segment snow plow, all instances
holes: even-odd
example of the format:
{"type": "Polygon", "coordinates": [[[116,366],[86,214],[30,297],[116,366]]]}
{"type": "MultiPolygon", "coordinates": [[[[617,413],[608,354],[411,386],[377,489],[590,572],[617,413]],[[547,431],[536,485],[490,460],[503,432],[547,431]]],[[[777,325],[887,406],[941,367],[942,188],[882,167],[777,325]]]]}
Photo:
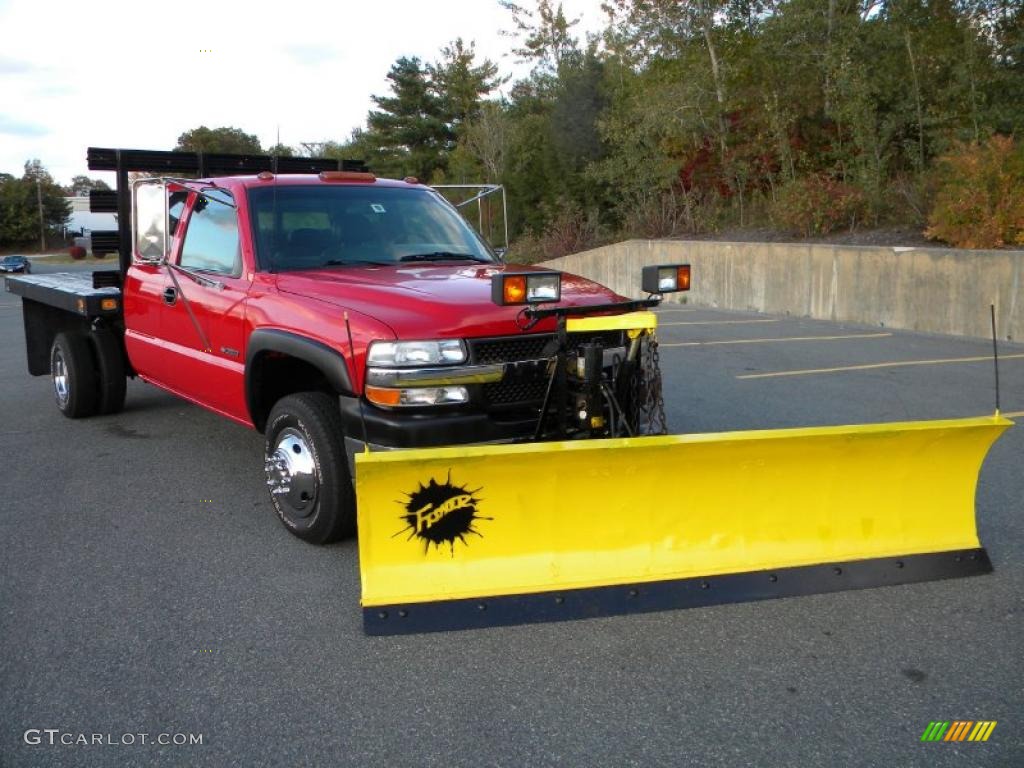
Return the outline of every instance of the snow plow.
{"type": "Polygon", "coordinates": [[[642,311],[574,317],[571,311],[537,309],[526,317],[558,316],[560,342],[545,361],[549,383],[534,442],[361,453],[354,458],[364,627],[371,636],[449,630],[681,608],[968,576],[991,572],[991,564],[977,537],[974,507],[976,480],[988,449],[1012,422],[998,415],[955,420],[682,435],[664,435],[653,313],[642,311]],[[609,362],[591,345],[572,345],[573,333],[620,330],[629,336],[627,357],[609,362]]]}

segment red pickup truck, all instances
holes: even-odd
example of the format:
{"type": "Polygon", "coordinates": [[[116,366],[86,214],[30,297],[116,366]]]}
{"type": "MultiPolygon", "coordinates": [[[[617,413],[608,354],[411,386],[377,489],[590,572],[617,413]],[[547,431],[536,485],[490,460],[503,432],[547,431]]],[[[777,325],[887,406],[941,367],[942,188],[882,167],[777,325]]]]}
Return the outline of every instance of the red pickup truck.
{"type": "MultiPolygon", "coordinates": [[[[70,418],[116,413],[124,403],[127,377],[137,377],[266,435],[266,479],[277,514],[290,531],[309,542],[323,543],[353,532],[355,519],[351,456],[357,451],[489,442],[634,434],[663,421],[653,341],[641,347],[638,335],[619,329],[565,334],[568,316],[619,314],[655,305],[660,296],[632,302],[587,279],[533,267],[509,267],[439,193],[409,177],[403,181],[380,180],[365,170],[307,158],[287,159],[303,173],[282,173],[283,159],[90,149],[90,167],[118,171],[119,192],[97,195],[98,208],[119,211],[120,231],[94,235],[94,245],[120,253],[121,270],[12,277],[6,287],[23,298],[29,373],[51,376],[57,405],[70,418]],[[211,168],[260,172],[185,178],[171,175],[128,182],[128,171],[207,171],[211,168]]],[[[643,278],[652,294],[689,288],[688,267],[661,264],[643,278]]]]}

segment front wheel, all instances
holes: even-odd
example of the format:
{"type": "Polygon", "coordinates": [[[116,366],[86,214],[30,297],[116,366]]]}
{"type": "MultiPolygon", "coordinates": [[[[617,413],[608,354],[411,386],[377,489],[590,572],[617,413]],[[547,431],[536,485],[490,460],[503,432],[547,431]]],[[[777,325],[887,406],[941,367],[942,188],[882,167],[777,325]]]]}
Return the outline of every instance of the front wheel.
{"type": "Polygon", "coordinates": [[[296,536],[311,543],[324,544],[353,534],[355,530],[355,499],[345,451],[343,429],[336,399],[322,392],[303,392],[284,397],[275,404],[269,416],[266,430],[265,469],[272,502],[281,521],[296,536]]]}

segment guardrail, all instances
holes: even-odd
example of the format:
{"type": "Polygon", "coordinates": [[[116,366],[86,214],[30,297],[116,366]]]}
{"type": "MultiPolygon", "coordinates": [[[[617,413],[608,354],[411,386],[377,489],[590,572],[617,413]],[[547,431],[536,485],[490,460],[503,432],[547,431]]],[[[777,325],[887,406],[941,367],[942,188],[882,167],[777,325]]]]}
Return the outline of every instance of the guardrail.
{"type": "Polygon", "coordinates": [[[944,334],[977,337],[990,337],[989,304],[996,306],[1000,339],[1024,341],[1024,251],[970,251],[957,249],[665,240],[630,240],[544,262],[545,266],[582,275],[603,283],[624,296],[639,297],[641,266],[660,263],[691,263],[693,270],[693,287],[689,294],[669,294],[668,301],[686,301],[703,306],[804,316],[828,320],[944,334]]]}

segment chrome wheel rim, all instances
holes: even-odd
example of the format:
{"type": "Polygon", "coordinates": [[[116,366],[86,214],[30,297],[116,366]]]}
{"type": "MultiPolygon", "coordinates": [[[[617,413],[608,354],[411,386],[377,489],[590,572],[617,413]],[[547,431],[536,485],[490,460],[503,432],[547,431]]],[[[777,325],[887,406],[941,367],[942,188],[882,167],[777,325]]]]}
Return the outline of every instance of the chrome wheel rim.
{"type": "Polygon", "coordinates": [[[60,350],[56,349],[54,352],[52,368],[52,375],[56,400],[61,407],[66,406],[69,398],[70,389],[66,363],[60,350]]]}
{"type": "Polygon", "coordinates": [[[319,481],[316,464],[306,436],[298,430],[290,427],[282,431],[278,436],[274,449],[266,458],[265,469],[267,477],[267,484],[273,497],[282,510],[291,516],[298,518],[308,517],[316,507],[319,490],[319,481]]]}

